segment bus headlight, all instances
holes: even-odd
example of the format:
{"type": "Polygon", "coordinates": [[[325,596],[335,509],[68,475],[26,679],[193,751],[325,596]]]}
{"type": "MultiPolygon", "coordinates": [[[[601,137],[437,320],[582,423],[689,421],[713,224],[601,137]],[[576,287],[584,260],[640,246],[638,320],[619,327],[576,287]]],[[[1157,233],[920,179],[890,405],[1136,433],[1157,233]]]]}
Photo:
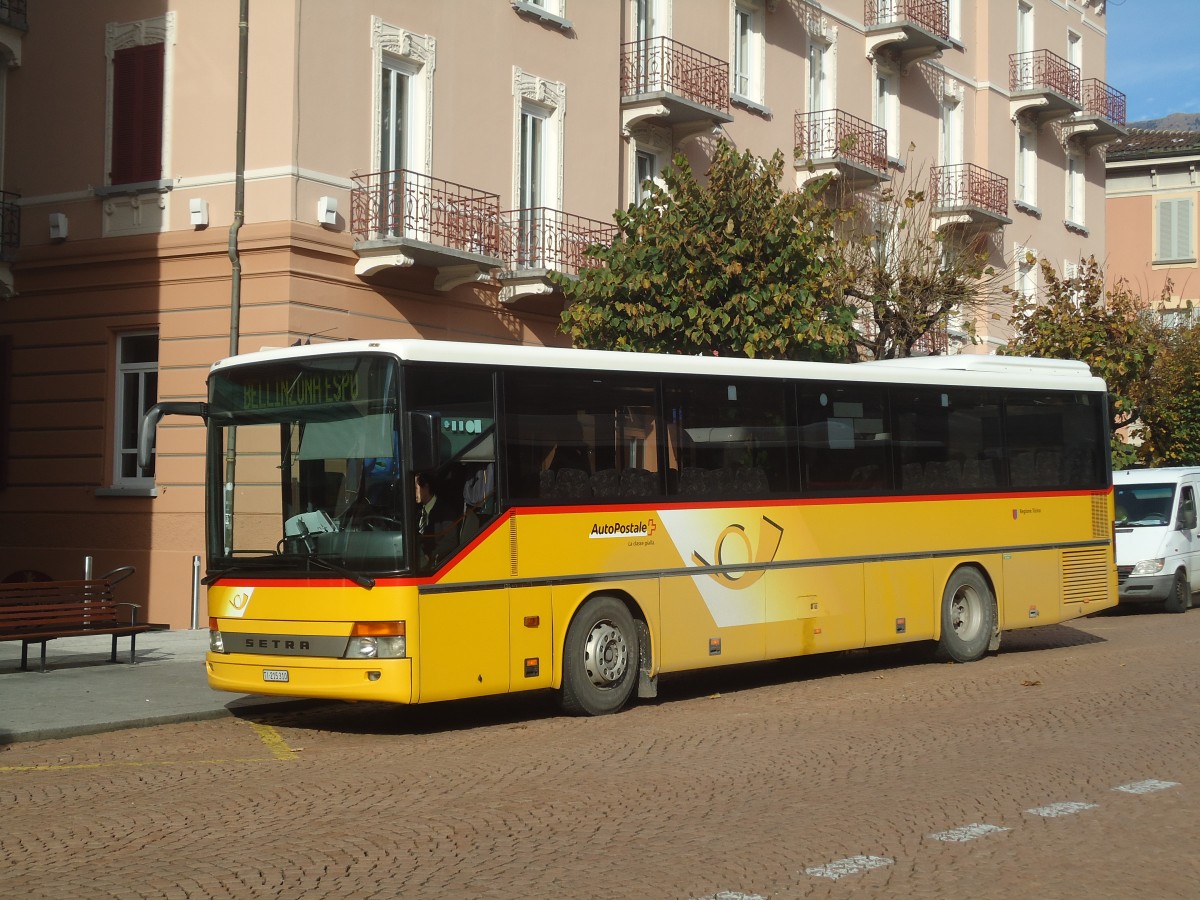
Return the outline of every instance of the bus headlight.
{"type": "Polygon", "coordinates": [[[219,629],[215,618],[211,618],[209,623],[210,637],[210,651],[216,653],[225,653],[223,641],[223,637],[219,629]]]}
{"type": "Polygon", "coordinates": [[[1147,576],[1160,574],[1164,567],[1164,558],[1152,559],[1142,560],[1136,563],[1130,575],[1139,576],[1147,576]]]}
{"type": "Polygon", "coordinates": [[[406,622],[359,622],[354,624],[344,657],[348,659],[398,659],[406,657],[406,622]]]}

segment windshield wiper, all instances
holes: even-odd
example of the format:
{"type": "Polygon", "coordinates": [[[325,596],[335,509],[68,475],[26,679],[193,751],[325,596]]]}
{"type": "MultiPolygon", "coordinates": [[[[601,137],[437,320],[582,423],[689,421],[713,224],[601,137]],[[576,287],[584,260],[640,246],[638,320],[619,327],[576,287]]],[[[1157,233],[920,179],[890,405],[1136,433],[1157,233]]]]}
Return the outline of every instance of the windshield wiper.
{"type": "Polygon", "coordinates": [[[375,586],[375,580],[338,564],[317,556],[309,556],[305,557],[309,562],[334,573],[342,575],[364,589],[369,590],[375,586]]]}

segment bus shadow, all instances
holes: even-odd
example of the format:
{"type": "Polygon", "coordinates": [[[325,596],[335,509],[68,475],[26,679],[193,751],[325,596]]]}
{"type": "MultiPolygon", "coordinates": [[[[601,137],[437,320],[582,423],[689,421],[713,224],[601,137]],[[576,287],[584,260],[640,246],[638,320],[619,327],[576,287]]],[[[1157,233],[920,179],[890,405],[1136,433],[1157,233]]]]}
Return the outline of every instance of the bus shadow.
{"type": "MultiPolygon", "coordinates": [[[[559,708],[557,695],[549,690],[443,702],[420,706],[400,706],[383,703],[345,703],[334,701],[300,701],[276,708],[260,706],[229,707],[233,716],[260,724],[345,734],[376,735],[425,735],[520,724],[566,717],[559,708]]],[[[881,673],[916,669],[924,666],[945,665],[933,659],[933,644],[921,643],[892,647],[845,651],[806,657],[734,665],[662,675],[657,698],[633,701],[632,706],[662,706],[714,696],[864,673],[881,673]]],[[[1103,637],[1063,624],[1004,633],[999,655],[1006,655],[1084,646],[1106,642],[1103,637]]]]}

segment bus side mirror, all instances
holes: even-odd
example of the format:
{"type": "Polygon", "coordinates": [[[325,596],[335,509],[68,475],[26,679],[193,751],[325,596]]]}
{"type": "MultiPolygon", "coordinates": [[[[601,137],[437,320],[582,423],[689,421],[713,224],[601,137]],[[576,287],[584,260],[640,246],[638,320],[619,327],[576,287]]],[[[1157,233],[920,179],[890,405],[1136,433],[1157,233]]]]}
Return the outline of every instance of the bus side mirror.
{"type": "Polygon", "coordinates": [[[412,470],[418,472],[432,470],[438,468],[442,461],[440,452],[441,442],[441,416],[435,413],[423,412],[410,412],[409,418],[410,466],[412,470]]]}
{"type": "Polygon", "coordinates": [[[147,410],[139,424],[137,451],[138,466],[144,469],[150,467],[155,440],[157,424],[165,414],[192,415],[207,419],[208,411],[208,404],[204,402],[169,402],[165,403],[156,403],[147,410]]]}

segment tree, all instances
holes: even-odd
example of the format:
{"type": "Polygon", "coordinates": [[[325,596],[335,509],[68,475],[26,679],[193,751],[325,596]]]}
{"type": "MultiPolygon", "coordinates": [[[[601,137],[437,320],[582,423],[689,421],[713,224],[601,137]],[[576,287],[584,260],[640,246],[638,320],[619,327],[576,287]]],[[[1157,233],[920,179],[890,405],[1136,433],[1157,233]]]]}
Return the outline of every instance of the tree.
{"type": "Polygon", "coordinates": [[[922,179],[919,171],[912,181],[883,188],[877,195],[853,201],[856,205],[856,233],[849,241],[848,258],[856,278],[850,292],[861,308],[861,331],[853,357],[884,359],[912,356],[915,350],[945,352],[934,338],[945,330],[952,315],[959,316],[971,337],[975,315],[1001,297],[998,271],[987,262],[993,250],[988,233],[936,229],[931,198],[927,192],[912,185],[922,179]]]}
{"type": "MultiPolygon", "coordinates": [[[[1088,363],[1093,373],[1107,381],[1110,398],[1110,426],[1115,438],[1113,444],[1113,467],[1123,467],[1133,463],[1135,448],[1121,439],[1118,431],[1135,426],[1142,412],[1145,392],[1159,345],[1159,334],[1148,314],[1149,304],[1122,279],[1105,292],[1103,271],[1092,256],[1080,263],[1076,278],[1062,278],[1046,259],[1040,262],[1044,290],[1041,298],[1023,295],[1009,288],[1003,289],[1013,297],[1011,324],[1015,335],[1004,352],[1009,355],[1072,359],[1088,363]]],[[[1027,259],[1030,265],[1036,262],[1031,253],[1027,259]]]]}
{"type": "Polygon", "coordinates": [[[784,159],[778,152],[769,160],[738,152],[725,141],[719,141],[705,181],[699,180],[681,154],[663,174],[663,185],[651,184],[648,200],[615,214],[619,234],[611,245],[591,248],[590,255],[603,265],[582,270],[577,280],[555,276],[567,299],[561,326],[578,347],[775,358],[845,360],[855,336],[853,308],[845,300],[851,277],[835,227],[841,214],[819,199],[820,183],[799,191],[782,191],[784,159]]]}
{"type": "Polygon", "coordinates": [[[1158,349],[1145,384],[1140,406],[1141,423],[1135,432],[1140,441],[1137,451],[1138,462],[1153,466],[1200,465],[1200,323],[1194,320],[1187,324],[1175,326],[1156,324],[1158,349]]]}

